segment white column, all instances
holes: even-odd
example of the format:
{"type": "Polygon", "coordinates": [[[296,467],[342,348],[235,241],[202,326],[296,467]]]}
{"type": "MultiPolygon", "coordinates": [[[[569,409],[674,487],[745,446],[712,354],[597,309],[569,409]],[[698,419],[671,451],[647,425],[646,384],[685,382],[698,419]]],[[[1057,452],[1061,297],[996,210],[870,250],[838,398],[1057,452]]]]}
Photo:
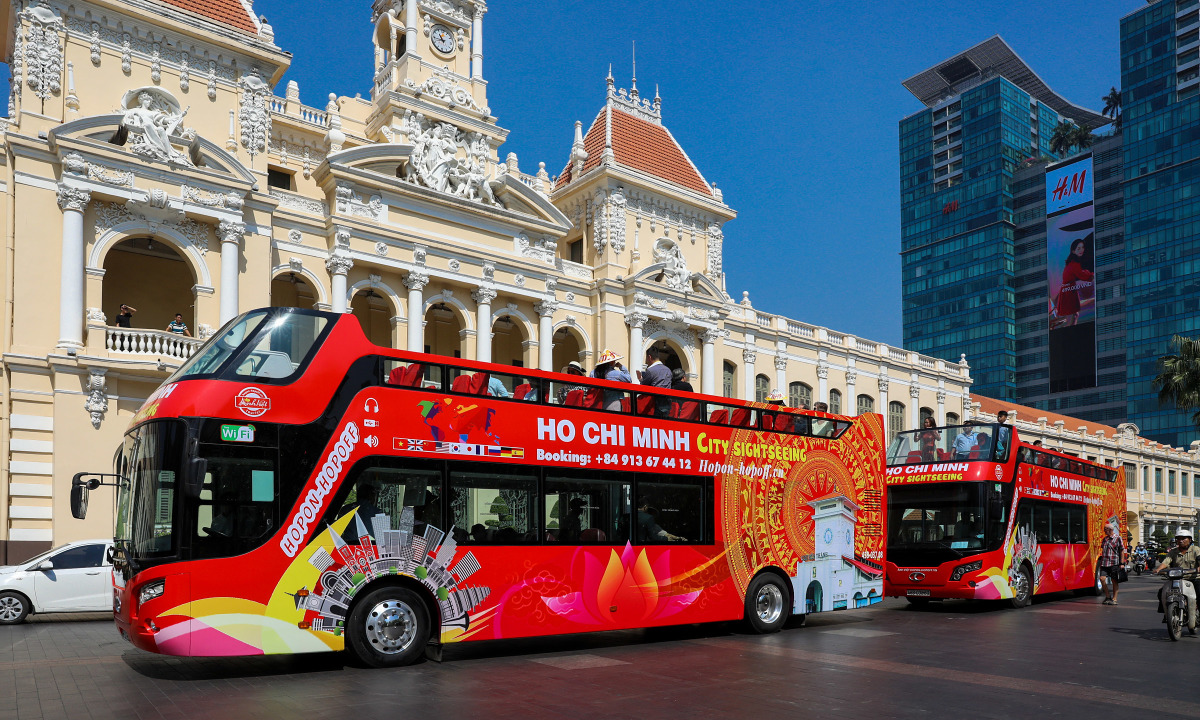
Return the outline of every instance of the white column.
{"type": "Polygon", "coordinates": [[[915,379],[910,386],[910,410],[909,415],[910,429],[916,429],[920,427],[920,421],[919,417],[920,409],[920,404],[919,400],[920,394],[920,388],[915,379]]]}
{"type": "Polygon", "coordinates": [[[747,349],[743,351],[744,369],[744,394],[743,399],[753,401],[755,398],[755,381],[756,377],[755,364],[757,354],[754,349],[747,349]]]}
{"type": "MultiPolygon", "coordinates": [[[[817,364],[818,388],[818,396],[817,401],[828,404],[829,398],[828,391],[829,393],[828,382],[829,366],[825,358],[820,358],[817,364]]],[[[843,412],[847,412],[844,407],[843,412]]]]}
{"type": "Polygon", "coordinates": [[[342,250],[338,249],[331,253],[326,262],[326,268],[331,274],[331,310],[336,313],[344,313],[348,311],[347,285],[347,273],[353,266],[353,260],[342,250]]]}
{"type": "MultiPolygon", "coordinates": [[[[406,52],[417,54],[418,30],[418,24],[419,20],[417,4],[417,0],[406,0],[405,9],[406,52]]],[[[409,347],[410,350],[419,352],[422,348],[415,348],[409,347]]]]}
{"type": "Polygon", "coordinates": [[[644,369],[644,358],[645,360],[643,330],[648,318],[646,314],[635,311],[625,313],[625,321],[629,326],[630,337],[627,362],[632,376],[636,380],[635,372],[644,369]]]}
{"type": "MultiPolygon", "coordinates": [[[[424,348],[423,343],[424,313],[423,288],[429,283],[429,276],[425,273],[414,271],[405,276],[404,284],[409,289],[408,298],[408,317],[407,350],[411,352],[423,352],[424,348]]],[[[415,0],[410,0],[411,4],[415,5],[415,0]]]]}
{"type": "Polygon", "coordinates": [[[842,402],[841,413],[847,415],[856,415],[857,399],[856,387],[857,373],[855,367],[849,367],[845,373],[846,385],[846,392],[842,402]]]}
{"type": "Polygon", "coordinates": [[[702,345],[701,387],[702,394],[716,395],[715,382],[716,363],[715,358],[715,343],[717,338],[721,336],[721,331],[714,329],[708,329],[701,335],[702,345]]]}
{"type": "Polygon", "coordinates": [[[221,285],[219,289],[219,320],[222,325],[238,315],[239,309],[240,246],[244,238],[245,226],[242,222],[221,221],[217,227],[221,240],[221,254],[220,263],[221,285]]]}
{"type": "Polygon", "coordinates": [[[471,79],[482,79],[483,73],[483,51],[482,22],[486,9],[482,7],[476,6],[473,17],[471,40],[471,79]]]}
{"type": "MultiPolygon", "coordinates": [[[[885,434],[889,431],[887,426],[889,417],[888,408],[888,393],[889,381],[886,375],[878,379],[879,400],[875,411],[883,414],[885,434]]],[[[886,373],[886,368],[881,371],[886,373]]]]}
{"type": "Polygon", "coordinates": [[[937,407],[936,410],[936,424],[943,427],[946,423],[945,401],[947,396],[945,390],[939,389],[936,394],[937,407]]]}
{"type": "Polygon", "coordinates": [[[535,305],[535,310],[539,316],[539,336],[538,341],[539,369],[546,371],[554,371],[553,364],[553,316],[558,308],[558,303],[553,300],[546,300],[535,305]]]}
{"type": "Polygon", "coordinates": [[[83,228],[83,216],[90,199],[90,192],[85,189],[75,188],[60,184],[58,188],[58,204],[63,213],[61,273],[60,282],[60,315],[59,346],[71,348],[83,348],[85,266],[83,228]]]}
{"type": "Polygon", "coordinates": [[[477,336],[476,359],[481,362],[492,362],[492,310],[491,306],[492,302],[497,296],[497,292],[489,287],[481,287],[472,293],[472,298],[477,302],[477,325],[478,331],[477,336]]]}
{"type": "Polygon", "coordinates": [[[786,374],[787,364],[787,357],[781,354],[774,357],[775,377],[775,389],[782,393],[787,397],[788,391],[786,374]]]}

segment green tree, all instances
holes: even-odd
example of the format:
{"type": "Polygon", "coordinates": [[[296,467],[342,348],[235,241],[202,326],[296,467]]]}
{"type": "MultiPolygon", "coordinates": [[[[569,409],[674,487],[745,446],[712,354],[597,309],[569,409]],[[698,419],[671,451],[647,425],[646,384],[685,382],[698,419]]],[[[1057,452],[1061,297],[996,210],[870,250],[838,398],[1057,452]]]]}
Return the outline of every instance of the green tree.
{"type": "Polygon", "coordinates": [[[1093,145],[1096,139],[1089,125],[1085,124],[1073,130],[1071,138],[1072,144],[1077,150],[1081,150],[1089,148],[1093,145]]]}
{"type": "Polygon", "coordinates": [[[1121,100],[1121,93],[1113,86],[1109,93],[1102,98],[1104,105],[1102,112],[1105,116],[1113,119],[1113,123],[1116,130],[1120,131],[1122,127],[1121,100]]]}
{"type": "Polygon", "coordinates": [[[1063,120],[1059,122],[1055,128],[1050,140],[1049,148],[1052,153],[1061,157],[1066,155],[1068,151],[1072,146],[1076,127],[1068,121],[1063,120]]]}
{"type": "Polygon", "coordinates": [[[1160,405],[1172,404],[1181,411],[1196,410],[1192,417],[1192,422],[1200,428],[1200,340],[1177,335],[1172,338],[1171,345],[1177,352],[1162,357],[1159,361],[1159,374],[1153,379],[1153,387],[1158,390],[1158,397],[1160,405]]]}

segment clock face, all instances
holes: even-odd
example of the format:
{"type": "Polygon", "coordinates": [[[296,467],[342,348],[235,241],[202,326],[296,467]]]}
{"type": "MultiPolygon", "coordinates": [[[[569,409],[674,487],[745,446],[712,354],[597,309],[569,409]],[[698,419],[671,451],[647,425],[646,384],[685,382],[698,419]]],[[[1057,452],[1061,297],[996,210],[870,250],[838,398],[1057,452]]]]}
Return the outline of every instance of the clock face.
{"type": "Polygon", "coordinates": [[[828,527],[825,531],[823,536],[825,544],[831,544],[833,539],[833,530],[828,527]]]}
{"type": "Polygon", "coordinates": [[[436,25],[431,29],[430,36],[434,48],[440,52],[446,54],[452,53],[455,43],[453,34],[449,29],[442,25],[436,25]]]}

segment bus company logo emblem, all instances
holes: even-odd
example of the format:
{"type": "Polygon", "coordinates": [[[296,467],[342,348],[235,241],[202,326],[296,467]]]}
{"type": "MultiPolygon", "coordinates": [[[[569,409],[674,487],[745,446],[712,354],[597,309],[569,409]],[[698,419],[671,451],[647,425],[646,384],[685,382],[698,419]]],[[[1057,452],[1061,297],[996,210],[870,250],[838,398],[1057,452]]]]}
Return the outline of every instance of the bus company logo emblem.
{"type": "Polygon", "coordinates": [[[255,387],[247,387],[240,391],[234,398],[234,406],[247,417],[260,417],[271,408],[271,401],[264,391],[255,387]]]}
{"type": "Polygon", "coordinates": [[[994,473],[998,481],[1004,480],[1003,479],[1004,474],[1003,469],[1000,465],[996,465],[994,469],[994,473]]]}
{"type": "Polygon", "coordinates": [[[908,575],[910,581],[915,582],[920,582],[924,580],[926,576],[924,572],[913,572],[908,575]]]}
{"type": "Polygon", "coordinates": [[[222,424],[220,430],[221,441],[228,442],[253,443],[255,436],[255,429],[253,425],[245,425],[247,426],[222,424]]]}
{"type": "Polygon", "coordinates": [[[344,428],[338,441],[330,451],[315,480],[315,487],[307,493],[297,510],[280,543],[280,547],[288,557],[295,557],[308,534],[309,527],[319,517],[326,498],[336,485],[344,465],[354,450],[360,439],[359,428],[352,422],[348,422],[344,428]]]}

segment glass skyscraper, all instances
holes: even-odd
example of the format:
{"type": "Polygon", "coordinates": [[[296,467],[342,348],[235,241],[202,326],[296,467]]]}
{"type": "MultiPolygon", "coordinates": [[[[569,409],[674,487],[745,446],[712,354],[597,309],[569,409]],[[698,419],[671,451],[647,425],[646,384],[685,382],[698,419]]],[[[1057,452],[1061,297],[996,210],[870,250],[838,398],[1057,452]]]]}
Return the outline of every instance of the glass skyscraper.
{"type": "Polygon", "coordinates": [[[1186,447],[1198,435],[1188,413],[1160,407],[1151,382],[1158,371],[1158,358],[1170,351],[1170,340],[1175,333],[1195,338],[1200,332],[1200,138],[1200,4],[1195,0],[1161,0],[1127,15],[1120,21],[1124,149],[1124,176],[1128,397],[1128,419],[1139,426],[1142,435],[1173,446],[1186,447]]]}
{"type": "Polygon", "coordinates": [[[1052,91],[997,35],[905,81],[904,85],[927,107],[900,122],[901,204],[904,348],[954,361],[965,353],[971,365],[975,393],[1008,401],[1017,401],[1016,265],[1014,247],[1013,175],[1026,158],[1041,156],[1057,159],[1048,146],[1057,122],[1065,118],[1099,127],[1107,122],[1100,114],[1071,104],[1052,91]]]}

